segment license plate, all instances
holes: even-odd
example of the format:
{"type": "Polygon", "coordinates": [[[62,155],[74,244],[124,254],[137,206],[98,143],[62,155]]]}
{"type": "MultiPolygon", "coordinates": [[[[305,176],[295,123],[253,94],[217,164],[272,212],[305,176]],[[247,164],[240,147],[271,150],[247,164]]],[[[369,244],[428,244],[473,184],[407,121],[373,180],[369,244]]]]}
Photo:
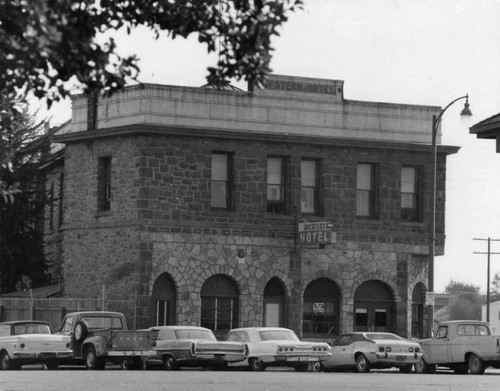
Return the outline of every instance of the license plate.
{"type": "Polygon", "coordinates": [[[224,359],[224,355],[218,354],[215,355],[215,360],[222,360],[224,359]]]}
{"type": "Polygon", "coordinates": [[[41,356],[43,358],[55,358],[56,356],[56,354],[54,353],[42,353],[41,356]]]}
{"type": "Polygon", "coordinates": [[[405,361],[406,357],[404,356],[397,356],[396,359],[396,361],[405,361]]]}

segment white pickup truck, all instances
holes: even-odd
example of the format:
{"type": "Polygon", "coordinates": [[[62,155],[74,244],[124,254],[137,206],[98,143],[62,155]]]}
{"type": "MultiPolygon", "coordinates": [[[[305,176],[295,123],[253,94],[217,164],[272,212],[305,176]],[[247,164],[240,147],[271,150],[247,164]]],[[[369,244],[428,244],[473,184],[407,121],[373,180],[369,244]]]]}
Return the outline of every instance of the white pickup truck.
{"type": "Polygon", "coordinates": [[[463,320],[459,321],[445,321],[438,324],[433,338],[418,341],[423,351],[423,357],[415,366],[416,373],[431,373],[435,371],[436,367],[448,367],[458,374],[466,374],[470,371],[471,374],[483,374],[488,366],[500,368],[500,336],[493,335],[492,330],[489,323],[485,322],[469,320],[463,320]]]}

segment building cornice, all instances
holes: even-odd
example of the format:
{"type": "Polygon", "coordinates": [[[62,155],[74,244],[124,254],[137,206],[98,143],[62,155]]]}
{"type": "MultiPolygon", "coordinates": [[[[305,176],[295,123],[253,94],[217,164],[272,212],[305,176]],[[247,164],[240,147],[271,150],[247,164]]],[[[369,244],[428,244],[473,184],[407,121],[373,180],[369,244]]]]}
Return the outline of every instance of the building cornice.
{"type": "MultiPolygon", "coordinates": [[[[54,137],[53,142],[69,144],[87,142],[108,138],[137,136],[139,135],[192,137],[247,141],[259,141],[283,143],[338,146],[344,147],[420,151],[428,151],[431,146],[427,144],[382,141],[366,139],[356,139],[290,134],[285,133],[281,134],[260,132],[247,132],[223,129],[208,129],[141,124],[139,125],[129,125],[118,127],[62,134],[54,137]]],[[[457,153],[460,147],[439,145],[439,153],[452,154],[457,153]]]]}

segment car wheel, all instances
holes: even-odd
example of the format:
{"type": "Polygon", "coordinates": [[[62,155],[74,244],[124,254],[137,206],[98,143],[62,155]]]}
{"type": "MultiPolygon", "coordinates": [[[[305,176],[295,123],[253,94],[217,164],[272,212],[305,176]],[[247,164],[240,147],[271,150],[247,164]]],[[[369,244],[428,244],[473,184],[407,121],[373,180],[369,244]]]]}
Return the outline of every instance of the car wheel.
{"type": "Polygon", "coordinates": [[[468,358],[467,363],[471,374],[484,374],[485,370],[485,365],[483,360],[475,354],[471,354],[468,358]]]}
{"type": "Polygon", "coordinates": [[[408,374],[406,373],[411,373],[412,369],[413,369],[413,365],[411,364],[406,364],[408,365],[404,365],[400,367],[399,368],[400,372],[403,373],[408,374]]]}
{"type": "Polygon", "coordinates": [[[0,368],[3,370],[12,370],[19,369],[19,367],[10,357],[7,351],[3,351],[0,355],[0,368]]]}
{"type": "Polygon", "coordinates": [[[415,367],[415,372],[421,374],[425,374],[430,372],[429,369],[429,365],[427,364],[423,358],[422,358],[414,365],[415,367]]]}
{"type": "Polygon", "coordinates": [[[85,349],[85,364],[87,369],[91,370],[95,370],[99,369],[100,370],[105,368],[105,361],[101,358],[97,357],[94,347],[91,346],[85,349]]]}
{"type": "Polygon", "coordinates": [[[323,372],[324,370],[323,366],[320,361],[316,361],[311,363],[311,371],[314,372],[323,372]]]}
{"type": "Polygon", "coordinates": [[[178,370],[179,368],[179,366],[177,362],[173,356],[172,356],[169,355],[164,357],[164,366],[166,370],[178,370]]]}
{"type": "Polygon", "coordinates": [[[254,371],[264,371],[265,369],[265,365],[263,361],[259,358],[253,358],[249,359],[249,365],[251,370],[254,371]]]}
{"type": "Polygon", "coordinates": [[[356,358],[356,371],[360,373],[366,373],[370,371],[370,364],[368,360],[365,355],[361,353],[356,358]]]}

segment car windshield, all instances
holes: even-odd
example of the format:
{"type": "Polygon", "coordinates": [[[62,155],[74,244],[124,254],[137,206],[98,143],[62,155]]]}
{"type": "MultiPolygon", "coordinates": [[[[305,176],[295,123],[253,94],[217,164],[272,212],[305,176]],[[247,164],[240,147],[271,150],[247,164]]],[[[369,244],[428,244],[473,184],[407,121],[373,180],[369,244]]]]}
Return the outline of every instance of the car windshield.
{"type": "Polygon", "coordinates": [[[117,317],[110,317],[108,316],[104,317],[94,316],[89,317],[82,317],[82,319],[87,325],[89,329],[111,328],[112,329],[123,329],[123,324],[121,318],[117,317]]]}
{"type": "Polygon", "coordinates": [[[21,323],[23,324],[18,324],[14,325],[14,335],[27,334],[51,334],[51,330],[49,326],[50,325],[45,324],[35,323],[21,323]]]}
{"type": "Polygon", "coordinates": [[[216,339],[212,332],[211,332],[207,330],[201,330],[189,329],[187,330],[177,330],[174,332],[176,337],[176,339],[193,339],[198,340],[196,339],[203,340],[216,340],[216,339]]]}
{"type": "Polygon", "coordinates": [[[404,339],[394,334],[384,333],[370,333],[366,334],[366,337],[373,340],[404,340],[404,339]]]}
{"type": "Polygon", "coordinates": [[[273,330],[271,331],[260,331],[259,334],[262,341],[297,341],[299,340],[295,333],[293,331],[285,330],[273,330]]]}

